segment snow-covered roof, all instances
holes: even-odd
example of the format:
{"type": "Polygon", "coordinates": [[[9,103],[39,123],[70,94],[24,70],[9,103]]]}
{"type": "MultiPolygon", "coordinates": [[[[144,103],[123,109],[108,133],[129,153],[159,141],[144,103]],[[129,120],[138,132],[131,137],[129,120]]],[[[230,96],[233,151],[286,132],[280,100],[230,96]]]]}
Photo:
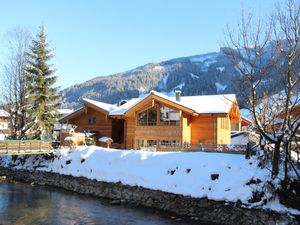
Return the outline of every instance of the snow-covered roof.
{"type": "Polygon", "coordinates": [[[7,111],[0,109],[0,117],[9,117],[10,115],[7,111]]]}
{"type": "Polygon", "coordinates": [[[109,112],[117,108],[117,106],[115,105],[110,104],[102,102],[89,99],[85,98],[82,99],[84,100],[82,101],[87,102],[93,105],[106,111],[109,112]]]}
{"type": "Polygon", "coordinates": [[[170,97],[164,94],[160,93],[156,91],[151,91],[149,94],[145,95],[141,98],[136,98],[131,100],[125,104],[117,108],[110,112],[110,115],[123,115],[129,109],[138,104],[138,103],[152,94],[188,108],[195,111],[195,112],[200,114],[215,113],[228,113],[231,107],[233,102],[236,101],[236,96],[233,94],[211,95],[191,96],[182,96],[180,101],[176,101],[176,97],[170,97]]]}
{"type": "MultiPolygon", "coordinates": [[[[83,98],[83,101],[91,104],[108,112],[112,116],[121,116],[125,114],[127,110],[135,106],[145,99],[151,95],[155,95],[164,99],[172,102],[187,108],[197,113],[202,114],[212,114],[210,113],[216,114],[218,113],[223,114],[228,113],[231,108],[233,102],[236,101],[236,96],[233,94],[211,95],[191,96],[182,96],[180,101],[176,101],[176,97],[171,97],[167,95],[160,93],[156,91],[151,91],[150,93],[146,94],[139,98],[134,98],[128,101],[124,104],[120,106],[105,103],[85,98],[83,98]]],[[[70,114],[77,112],[77,110],[70,114]]],[[[69,114],[63,118],[67,117],[69,114]]],[[[78,109],[81,110],[82,108],[78,109]]]]}
{"type": "Polygon", "coordinates": [[[71,113],[75,110],[71,109],[59,109],[57,110],[59,114],[66,115],[71,113]]]}
{"type": "Polygon", "coordinates": [[[186,96],[181,97],[182,104],[194,110],[198,113],[200,114],[213,113],[228,113],[231,108],[234,101],[236,101],[236,96],[233,94],[224,94],[220,95],[213,95],[193,96],[186,96]]]}
{"type": "Polygon", "coordinates": [[[250,123],[253,123],[253,121],[248,118],[244,116],[241,116],[241,119],[246,121],[250,123]]]}

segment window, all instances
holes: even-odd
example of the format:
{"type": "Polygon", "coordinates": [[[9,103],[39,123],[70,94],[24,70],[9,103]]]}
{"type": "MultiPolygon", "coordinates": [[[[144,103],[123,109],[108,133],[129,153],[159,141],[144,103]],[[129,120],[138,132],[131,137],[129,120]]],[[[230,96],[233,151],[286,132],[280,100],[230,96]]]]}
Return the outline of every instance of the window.
{"type": "Polygon", "coordinates": [[[88,124],[92,125],[96,123],[96,117],[92,116],[89,116],[88,119],[88,124]]]}
{"type": "Polygon", "coordinates": [[[169,108],[165,106],[160,106],[160,125],[177,125],[179,124],[180,116],[179,112],[175,110],[169,108]]]}
{"type": "Polygon", "coordinates": [[[157,141],[155,140],[137,140],[137,148],[138,150],[151,151],[156,151],[157,143],[157,141]]]}
{"type": "Polygon", "coordinates": [[[140,113],[138,113],[138,125],[143,126],[153,126],[157,125],[157,107],[155,106],[151,108],[148,108],[150,109],[144,111],[140,113]]]}

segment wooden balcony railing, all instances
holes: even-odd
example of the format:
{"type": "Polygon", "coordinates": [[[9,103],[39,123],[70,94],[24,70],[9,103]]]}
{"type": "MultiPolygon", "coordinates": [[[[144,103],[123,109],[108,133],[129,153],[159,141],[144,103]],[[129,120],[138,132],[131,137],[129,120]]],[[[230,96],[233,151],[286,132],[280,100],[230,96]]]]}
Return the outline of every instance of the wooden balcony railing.
{"type": "Polygon", "coordinates": [[[206,144],[202,143],[198,144],[191,144],[185,143],[187,144],[181,144],[175,143],[173,144],[168,144],[158,145],[157,147],[157,151],[166,152],[213,152],[228,153],[241,154],[245,154],[246,152],[246,145],[236,145],[216,144],[206,144]]]}
{"type": "Polygon", "coordinates": [[[140,122],[140,121],[136,124],[139,126],[179,126],[180,124],[180,122],[178,121],[171,121],[155,122],[140,122]]]}
{"type": "Polygon", "coordinates": [[[0,155],[13,155],[34,154],[43,154],[52,153],[53,151],[51,144],[52,144],[51,141],[30,140],[9,140],[5,141],[0,141],[0,155]]]}

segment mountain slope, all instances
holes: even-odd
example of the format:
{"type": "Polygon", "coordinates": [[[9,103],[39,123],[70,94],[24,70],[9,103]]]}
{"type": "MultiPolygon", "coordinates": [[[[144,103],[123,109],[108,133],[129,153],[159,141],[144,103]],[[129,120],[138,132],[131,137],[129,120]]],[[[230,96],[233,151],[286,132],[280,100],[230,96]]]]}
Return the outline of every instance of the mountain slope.
{"type": "Polygon", "coordinates": [[[72,86],[62,91],[64,104],[64,107],[72,108],[76,108],[80,106],[83,97],[110,103],[117,103],[121,100],[136,97],[143,93],[148,92],[153,89],[162,92],[170,93],[176,89],[181,89],[183,95],[201,95],[205,94],[236,93],[234,81],[240,76],[228,58],[221,51],[207,54],[178,58],[158,63],[152,63],[121,73],[114,74],[109,76],[100,76],[80,84],[72,86]]]}

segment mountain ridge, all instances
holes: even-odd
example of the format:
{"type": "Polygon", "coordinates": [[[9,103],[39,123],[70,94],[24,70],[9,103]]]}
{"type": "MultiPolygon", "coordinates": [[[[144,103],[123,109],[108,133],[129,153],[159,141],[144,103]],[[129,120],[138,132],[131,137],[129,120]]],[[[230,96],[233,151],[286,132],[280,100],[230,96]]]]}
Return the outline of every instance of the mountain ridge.
{"type": "Polygon", "coordinates": [[[219,52],[213,52],[171,59],[157,63],[148,63],[133,69],[105,76],[98,76],[82,83],[73,85],[61,91],[63,98],[64,108],[78,108],[82,103],[81,98],[88,98],[109,103],[117,103],[122,100],[137,97],[141,94],[154,90],[167,93],[171,93],[176,89],[180,89],[183,95],[227,94],[237,92],[234,82],[240,75],[226,55],[225,55],[221,48],[219,52]]]}

